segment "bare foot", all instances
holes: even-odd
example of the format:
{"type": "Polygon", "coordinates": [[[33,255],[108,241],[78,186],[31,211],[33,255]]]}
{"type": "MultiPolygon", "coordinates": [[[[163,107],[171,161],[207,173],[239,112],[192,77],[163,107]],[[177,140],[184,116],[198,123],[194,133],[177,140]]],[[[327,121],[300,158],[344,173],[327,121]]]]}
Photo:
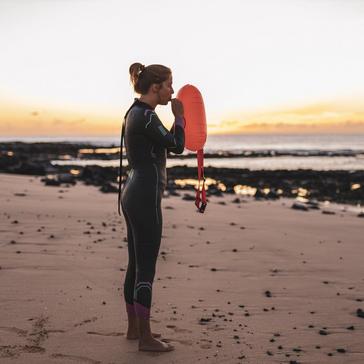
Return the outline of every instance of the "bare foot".
{"type": "Polygon", "coordinates": [[[140,341],[139,344],[139,351],[164,352],[172,351],[174,350],[174,346],[161,341],[153,338],[151,338],[144,341],[140,341]]]}
{"type": "MultiPolygon", "coordinates": [[[[135,340],[139,338],[139,335],[137,331],[128,331],[128,332],[126,336],[127,339],[130,340],[135,340]]],[[[161,336],[161,334],[159,333],[152,333],[152,337],[156,338],[160,338],[161,336]]]]}

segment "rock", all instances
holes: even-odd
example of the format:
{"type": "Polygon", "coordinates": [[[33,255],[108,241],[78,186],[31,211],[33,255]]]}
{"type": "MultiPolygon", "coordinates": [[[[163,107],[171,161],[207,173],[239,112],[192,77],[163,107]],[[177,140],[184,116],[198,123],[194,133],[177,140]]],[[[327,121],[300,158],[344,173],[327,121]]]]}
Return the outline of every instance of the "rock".
{"type": "Polygon", "coordinates": [[[218,197],[223,197],[223,194],[221,190],[215,185],[210,185],[208,190],[207,191],[207,196],[211,196],[212,195],[218,197]]]}
{"type": "Polygon", "coordinates": [[[43,178],[41,181],[45,183],[46,186],[60,186],[61,184],[57,179],[50,177],[46,177],[48,178],[43,178]]]}
{"type": "Polygon", "coordinates": [[[364,311],[360,308],[358,309],[357,309],[356,313],[357,317],[364,318],[364,311]]]}
{"type": "Polygon", "coordinates": [[[170,189],[169,192],[170,195],[173,196],[180,196],[180,193],[178,192],[174,189],[170,189]]]}
{"type": "Polygon", "coordinates": [[[99,190],[104,193],[114,193],[118,192],[118,188],[113,185],[110,183],[104,183],[99,190]]]}
{"type": "Polygon", "coordinates": [[[316,200],[308,200],[310,201],[306,202],[306,205],[311,209],[320,209],[319,202],[316,200]]]}
{"type": "Polygon", "coordinates": [[[200,324],[204,325],[205,324],[206,324],[211,321],[211,318],[200,318],[199,323],[200,324]]]}
{"type": "Polygon", "coordinates": [[[271,189],[267,195],[266,194],[266,198],[272,200],[276,200],[280,198],[280,194],[279,196],[278,193],[274,190],[271,189]]]}
{"type": "Polygon", "coordinates": [[[191,201],[195,201],[195,196],[194,196],[190,194],[185,193],[182,198],[182,200],[191,201]]]}
{"type": "Polygon", "coordinates": [[[254,198],[258,200],[262,199],[266,199],[266,195],[259,189],[257,189],[255,194],[254,197],[254,198]]]}
{"type": "Polygon", "coordinates": [[[336,213],[336,212],[328,210],[322,210],[322,214],[333,215],[337,214],[336,213]]]}
{"type": "Polygon", "coordinates": [[[61,173],[57,175],[57,178],[60,183],[68,183],[73,184],[75,183],[75,179],[73,175],[70,173],[61,173]]]}
{"type": "Polygon", "coordinates": [[[309,210],[307,206],[305,204],[298,202],[294,202],[291,207],[293,209],[304,211],[308,211],[309,210]]]}

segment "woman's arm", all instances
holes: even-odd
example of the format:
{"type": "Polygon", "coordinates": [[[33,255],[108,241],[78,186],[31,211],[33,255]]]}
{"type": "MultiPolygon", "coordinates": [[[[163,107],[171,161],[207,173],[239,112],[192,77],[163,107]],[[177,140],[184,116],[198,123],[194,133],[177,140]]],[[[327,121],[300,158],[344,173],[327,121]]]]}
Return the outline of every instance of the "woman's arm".
{"type": "MultiPolygon", "coordinates": [[[[171,152],[175,154],[180,154],[183,152],[183,148],[182,151],[178,150],[174,147],[167,147],[168,152],[171,152]]],[[[174,122],[169,132],[174,135],[176,134],[175,132],[176,126],[176,122],[174,122]]],[[[183,128],[185,128],[185,122],[184,117],[182,122],[181,120],[181,124],[183,125],[183,128]]],[[[183,140],[184,138],[185,139],[185,135],[183,135],[183,140]]],[[[185,140],[183,142],[183,144],[185,144],[185,140]]],[[[178,129],[178,126],[177,127],[178,129]]]]}
{"type": "Polygon", "coordinates": [[[166,148],[170,151],[176,154],[180,154],[183,153],[185,141],[185,137],[184,128],[185,122],[183,117],[179,116],[175,117],[174,129],[174,133],[172,133],[166,129],[158,117],[156,113],[152,110],[146,110],[144,114],[145,118],[145,123],[143,131],[147,137],[151,139],[154,143],[162,146],[166,148]]]}

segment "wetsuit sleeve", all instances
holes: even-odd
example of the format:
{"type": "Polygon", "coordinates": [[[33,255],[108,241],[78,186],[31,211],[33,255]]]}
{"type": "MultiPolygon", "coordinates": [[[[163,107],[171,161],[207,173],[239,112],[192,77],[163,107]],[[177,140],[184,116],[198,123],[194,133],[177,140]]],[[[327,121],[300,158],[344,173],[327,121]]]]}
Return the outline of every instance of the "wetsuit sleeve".
{"type": "MultiPolygon", "coordinates": [[[[185,126],[185,120],[182,118],[176,118],[170,130],[170,133],[178,137],[178,134],[176,134],[176,128],[183,128],[183,130],[184,132],[185,126]]],[[[176,153],[176,148],[174,147],[167,147],[167,151],[170,152],[177,154],[182,154],[177,152],[176,153]]],[[[185,134],[183,133],[183,146],[185,143],[185,134]]],[[[183,150],[182,151],[183,153],[183,150]]]]}
{"type": "Polygon", "coordinates": [[[146,136],[151,139],[155,143],[164,147],[168,149],[168,151],[178,154],[183,153],[185,141],[184,124],[183,120],[177,118],[172,129],[174,129],[173,133],[167,130],[161,122],[156,114],[153,110],[146,110],[144,116],[145,114],[145,125],[143,130],[146,136]]]}

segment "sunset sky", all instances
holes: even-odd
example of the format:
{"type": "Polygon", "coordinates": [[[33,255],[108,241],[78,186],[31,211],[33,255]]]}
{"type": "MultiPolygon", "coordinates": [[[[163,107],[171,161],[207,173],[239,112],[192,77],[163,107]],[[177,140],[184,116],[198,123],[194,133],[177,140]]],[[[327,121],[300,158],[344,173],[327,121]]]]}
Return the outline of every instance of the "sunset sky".
{"type": "MultiPolygon", "coordinates": [[[[176,1],[164,0],[115,1],[103,0],[0,0],[0,136],[111,136],[119,133],[121,119],[134,96],[129,80],[128,70],[130,63],[139,62],[145,64],[160,63],[172,68],[175,91],[188,82],[197,86],[204,96],[209,133],[300,133],[311,132],[364,133],[364,0],[254,0],[199,1],[193,0],[176,1]]],[[[168,127],[172,121],[171,108],[158,106],[157,112],[168,127]]]]}

